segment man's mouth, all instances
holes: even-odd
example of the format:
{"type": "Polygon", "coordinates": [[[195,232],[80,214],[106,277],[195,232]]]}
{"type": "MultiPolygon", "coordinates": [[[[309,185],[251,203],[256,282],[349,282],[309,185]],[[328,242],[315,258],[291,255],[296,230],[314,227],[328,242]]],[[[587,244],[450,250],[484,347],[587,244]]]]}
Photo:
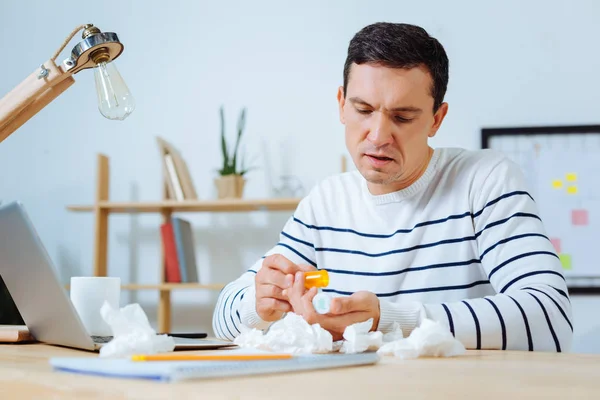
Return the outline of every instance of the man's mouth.
{"type": "Polygon", "coordinates": [[[393,158],[383,155],[371,154],[365,154],[366,157],[372,165],[376,167],[380,167],[385,165],[394,160],[393,159],[393,158]]]}
{"type": "Polygon", "coordinates": [[[380,156],[372,154],[367,154],[367,156],[374,158],[378,160],[385,161],[390,161],[393,159],[390,157],[384,156],[380,156]]]}

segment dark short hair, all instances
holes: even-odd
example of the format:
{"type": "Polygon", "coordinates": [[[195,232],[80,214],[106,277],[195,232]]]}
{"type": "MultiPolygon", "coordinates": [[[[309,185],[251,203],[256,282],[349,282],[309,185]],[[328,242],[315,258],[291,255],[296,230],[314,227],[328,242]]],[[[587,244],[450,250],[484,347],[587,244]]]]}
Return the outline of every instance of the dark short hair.
{"type": "Polygon", "coordinates": [[[448,81],[448,67],[449,63],[446,52],[438,40],[432,37],[421,27],[402,23],[379,22],[366,26],[356,33],[349,43],[348,52],[343,72],[344,78],[343,89],[346,96],[350,71],[352,64],[371,64],[394,68],[410,69],[416,67],[423,66],[427,68],[432,77],[431,95],[434,99],[433,111],[436,112],[442,103],[447,89],[448,81]]]}

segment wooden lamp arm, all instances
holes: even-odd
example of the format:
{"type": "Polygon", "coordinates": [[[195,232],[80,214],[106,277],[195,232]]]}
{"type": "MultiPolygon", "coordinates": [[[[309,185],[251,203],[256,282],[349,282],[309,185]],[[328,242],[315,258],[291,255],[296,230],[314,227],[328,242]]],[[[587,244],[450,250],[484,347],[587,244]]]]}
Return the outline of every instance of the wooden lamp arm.
{"type": "Polygon", "coordinates": [[[65,71],[56,65],[53,60],[49,60],[42,65],[44,66],[37,69],[27,77],[9,93],[0,100],[0,142],[1,142],[62,93],[75,82],[71,72],[65,71]],[[44,77],[38,77],[44,67],[48,74],[44,77]]]}
{"type": "Polygon", "coordinates": [[[77,26],[66,39],[52,57],[29,75],[17,86],[0,100],[0,143],[61,94],[75,82],[73,75],[82,70],[95,67],[101,62],[109,62],[117,58],[123,50],[123,46],[114,32],[102,32],[92,24],[77,26]],[[74,36],[83,28],[82,39],[73,49],[69,58],[59,67],[55,62],[60,53],[74,36]]]}

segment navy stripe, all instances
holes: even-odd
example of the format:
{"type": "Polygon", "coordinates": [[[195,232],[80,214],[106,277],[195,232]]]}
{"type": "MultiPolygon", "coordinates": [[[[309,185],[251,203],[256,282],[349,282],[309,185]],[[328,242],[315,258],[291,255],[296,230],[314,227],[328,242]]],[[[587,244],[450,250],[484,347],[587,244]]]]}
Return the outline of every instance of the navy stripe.
{"type": "Polygon", "coordinates": [[[502,350],[506,350],[506,345],[507,341],[506,336],[506,329],[504,320],[498,308],[493,301],[486,297],[483,298],[488,301],[492,306],[495,310],[498,316],[501,327],[502,339],[502,350]]]}
{"type": "MultiPolygon", "coordinates": [[[[216,319],[215,330],[219,332],[218,333],[220,337],[224,337],[226,336],[223,329],[221,323],[221,319],[220,317],[216,312],[213,318],[216,319]]],[[[219,295],[217,303],[215,308],[218,310],[220,306],[221,303],[222,305],[223,298],[222,293],[227,289],[229,285],[227,285],[222,289],[219,295]]]]}
{"type": "Polygon", "coordinates": [[[253,269],[249,269],[248,271],[247,269],[247,272],[251,272],[252,273],[257,274],[257,271],[251,270],[253,269]]]}
{"type": "Polygon", "coordinates": [[[494,274],[501,268],[510,263],[519,259],[531,256],[538,255],[550,255],[555,257],[558,258],[555,253],[551,252],[543,251],[537,251],[535,252],[530,252],[521,254],[517,256],[511,258],[500,264],[493,269],[491,271],[488,276],[489,280],[492,276],[494,274]]]}
{"type": "Polygon", "coordinates": [[[550,295],[543,291],[532,287],[528,287],[526,288],[521,289],[524,290],[532,290],[536,291],[545,295],[555,304],[557,308],[563,316],[570,327],[570,328],[573,333],[574,329],[569,319],[566,314],[562,308],[550,295]]]}
{"type": "Polygon", "coordinates": [[[553,286],[549,286],[553,289],[566,298],[569,302],[569,303],[571,302],[569,297],[566,292],[553,286]]]}
{"type": "MultiPolygon", "coordinates": [[[[480,285],[486,284],[490,284],[490,282],[486,280],[485,281],[476,281],[468,284],[451,286],[433,287],[414,289],[400,290],[395,292],[387,293],[376,293],[376,296],[381,297],[390,297],[403,294],[421,293],[426,292],[444,291],[464,289],[471,288],[480,285]]],[[[323,288],[322,291],[325,292],[336,293],[342,295],[351,295],[355,292],[340,291],[333,289],[323,288]]]]}
{"type": "Polygon", "coordinates": [[[239,290],[234,296],[230,303],[230,310],[229,314],[232,324],[233,322],[234,328],[239,332],[237,333],[241,334],[241,332],[234,320],[233,317],[233,305],[238,295],[240,295],[241,292],[246,290],[250,287],[248,286],[239,290]]]}
{"type": "Polygon", "coordinates": [[[556,271],[550,270],[542,270],[538,271],[535,271],[521,275],[513,279],[500,290],[500,293],[503,293],[511,286],[516,282],[527,277],[535,275],[544,274],[549,274],[556,275],[560,277],[564,280],[564,276],[560,273],[556,271]]]}
{"type": "Polygon", "coordinates": [[[474,236],[452,239],[443,240],[441,241],[413,246],[408,248],[393,250],[381,253],[368,253],[356,250],[352,250],[335,248],[315,248],[315,251],[320,252],[330,252],[343,253],[367,256],[368,257],[380,257],[395,254],[408,252],[419,249],[426,248],[434,247],[439,245],[469,241],[475,240],[474,236]]]}
{"type": "Polygon", "coordinates": [[[485,226],[482,230],[475,234],[476,238],[480,236],[483,232],[484,231],[490,228],[503,224],[516,217],[522,217],[533,218],[537,219],[541,221],[540,217],[534,214],[518,212],[504,219],[493,222],[485,226]]]}
{"type": "Polygon", "coordinates": [[[342,228],[337,228],[329,226],[319,226],[307,224],[295,217],[293,218],[295,222],[301,224],[310,229],[318,230],[322,230],[346,233],[352,233],[362,237],[377,238],[390,238],[400,233],[409,233],[417,228],[425,226],[443,223],[448,221],[461,219],[470,216],[471,212],[466,212],[462,214],[452,215],[445,218],[418,223],[409,229],[399,229],[390,234],[376,234],[360,232],[352,229],[342,228]]]}
{"type": "Polygon", "coordinates": [[[448,318],[450,331],[454,337],[455,335],[453,320],[451,313],[449,309],[446,305],[447,304],[441,303],[442,306],[446,312],[448,318]]]}
{"type": "Polygon", "coordinates": [[[400,233],[409,233],[418,228],[431,225],[440,224],[452,220],[457,220],[469,217],[477,217],[489,206],[494,204],[503,199],[517,195],[526,195],[533,199],[527,192],[519,191],[515,191],[502,195],[486,204],[482,209],[474,214],[469,211],[464,213],[451,215],[445,218],[427,221],[419,223],[408,229],[399,229],[390,234],[375,234],[362,232],[346,228],[337,228],[330,226],[319,226],[305,223],[298,218],[294,216],[292,220],[310,229],[329,231],[355,234],[359,236],[373,238],[390,238],[400,233]]]}
{"type": "Polygon", "coordinates": [[[471,313],[473,317],[476,329],[476,349],[481,349],[481,332],[480,328],[479,321],[473,309],[465,300],[461,301],[465,304],[471,313]]]}
{"type": "MultiPolygon", "coordinates": [[[[240,299],[240,303],[243,300],[244,296],[247,292],[250,287],[249,285],[241,294],[240,299]]],[[[241,325],[241,318],[237,308],[236,308],[235,312],[238,320],[241,325]]]]}
{"type": "Polygon", "coordinates": [[[553,328],[548,314],[544,306],[540,300],[536,296],[531,293],[527,293],[529,294],[535,299],[540,306],[545,316],[549,328],[555,343],[557,352],[561,352],[561,348],[557,337],[555,332],[553,328]]]}
{"type": "Polygon", "coordinates": [[[226,304],[228,299],[230,298],[233,291],[231,291],[228,296],[223,303],[222,307],[223,321],[224,324],[227,330],[231,336],[230,339],[236,338],[235,337],[235,336],[231,331],[229,328],[226,317],[226,304]]]}
{"type": "Polygon", "coordinates": [[[528,341],[529,351],[533,351],[533,344],[529,325],[527,317],[523,309],[519,303],[512,297],[509,294],[508,297],[512,299],[515,303],[519,309],[522,315],[524,322],[526,330],[528,341]]]}
{"type": "Polygon", "coordinates": [[[524,191],[515,191],[503,195],[489,202],[479,211],[474,214],[473,213],[473,218],[475,218],[481,215],[482,213],[487,207],[492,205],[498,202],[503,199],[514,196],[519,195],[525,195],[530,196],[531,200],[535,201],[531,195],[528,192],[524,191]]]}
{"type": "Polygon", "coordinates": [[[296,254],[307,262],[311,264],[312,266],[317,267],[317,264],[308,258],[292,247],[284,243],[279,242],[277,245],[284,247],[290,250],[296,254]]]}
{"type": "MultiPolygon", "coordinates": [[[[214,319],[215,317],[217,322],[215,326],[219,332],[218,333],[220,337],[226,337],[225,331],[224,331],[221,323],[221,319],[219,315],[215,313],[214,319]]],[[[224,297],[223,295],[226,289],[228,289],[230,285],[227,285],[222,289],[220,294],[215,308],[218,310],[223,301],[224,297]]]]}
{"type": "Polygon", "coordinates": [[[442,268],[460,266],[466,266],[470,265],[474,263],[480,263],[480,260],[476,259],[466,261],[454,262],[450,263],[434,264],[424,266],[408,268],[402,270],[383,272],[372,272],[356,271],[342,270],[332,269],[326,268],[329,273],[345,274],[347,275],[368,276],[382,276],[399,275],[405,273],[424,270],[442,268]]]}
{"type": "Polygon", "coordinates": [[[282,236],[286,237],[291,240],[304,245],[314,248],[314,244],[311,243],[297,238],[283,231],[281,233],[282,236]]]}
{"type": "Polygon", "coordinates": [[[501,244],[502,244],[515,240],[522,238],[529,237],[541,237],[549,240],[545,235],[537,233],[529,233],[527,234],[517,235],[501,240],[487,249],[481,254],[480,259],[483,259],[486,254],[501,244]]]}

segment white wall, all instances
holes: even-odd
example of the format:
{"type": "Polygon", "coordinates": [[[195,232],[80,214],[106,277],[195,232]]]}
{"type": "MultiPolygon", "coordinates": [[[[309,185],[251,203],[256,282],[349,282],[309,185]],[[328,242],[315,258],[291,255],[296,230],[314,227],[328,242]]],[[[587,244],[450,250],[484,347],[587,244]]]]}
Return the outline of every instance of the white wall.
{"type": "MultiPolygon", "coordinates": [[[[95,155],[101,152],[111,157],[110,197],[114,200],[153,200],[161,197],[160,166],[155,138],[159,134],[180,148],[189,165],[201,199],[214,198],[213,178],[220,163],[218,106],[225,104],[230,135],[241,106],[248,106],[247,149],[252,156],[269,151],[275,177],[287,168],[309,187],[319,179],[339,171],[339,157],[344,153],[343,130],[337,118],[335,94],[342,81],[342,68],[349,39],[362,26],[380,20],[420,24],[441,40],[450,56],[449,114],[433,145],[479,148],[479,129],[484,126],[599,123],[600,57],[595,45],[600,34],[598,1],[508,1],[498,2],[460,1],[314,1],[292,2],[124,1],[106,0],[100,3],[63,1],[61,8],[43,1],[1,1],[0,6],[0,92],[2,96],[51,56],[70,31],[79,24],[91,22],[106,31],[117,31],[126,48],[117,65],[137,100],[137,111],[123,123],[105,120],[97,111],[92,71],[78,73],[75,85],[0,145],[0,199],[24,201],[64,283],[71,275],[92,274],[93,215],[66,212],[66,205],[92,202],[95,188],[95,155]]],[[[233,279],[276,241],[288,213],[222,215],[187,214],[196,228],[198,258],[203,282],[221,282],[233,279]]],[[[110,219],[109,274],[121,276],[124,281],[155,282],[158,276],[158,216],[144,215],[135,217],[115,216],[110,219]]],[[[217,293],[200,291],[174,294],[174,329],[210,330],[210,316],[217,293]]],[[[597,298],[586,298],[576,304],[577,351],[600,351],[597,298]]],[[[257,159],[262,169],[250,174],[246,197],[269,197],[264,156],[257,159]]],[[[123,302],[140,301],[154,322],[157,292],[142,292],[124,296],[123,302]]],[[[58,58],[65,59],[76,38],[58,58]]]]}

